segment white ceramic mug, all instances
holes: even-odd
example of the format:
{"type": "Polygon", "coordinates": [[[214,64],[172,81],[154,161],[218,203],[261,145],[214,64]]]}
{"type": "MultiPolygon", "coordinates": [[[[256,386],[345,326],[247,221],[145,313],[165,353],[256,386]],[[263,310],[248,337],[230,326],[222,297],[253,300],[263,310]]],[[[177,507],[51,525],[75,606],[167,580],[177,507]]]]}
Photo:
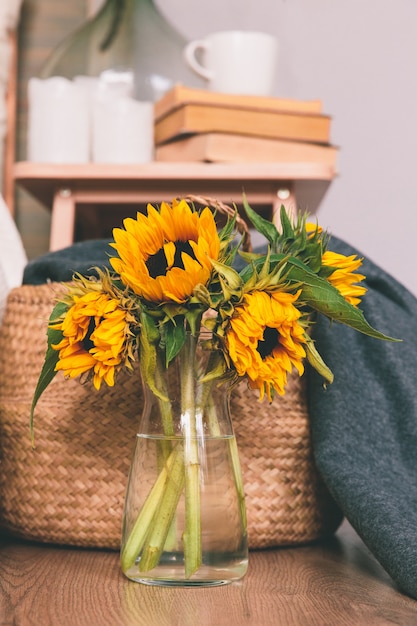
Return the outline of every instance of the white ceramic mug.
{"type": "Polygon", "coordinates": [[[238,94],[271,95],[273,91],[278,57],[278,40],[273,36],[266,33],[247,31],[225,31],[212,34],[203,39],[191,41],[184,49],[184,58],[187,63],[196,73],[207,81],[209,90],[214,91],[238,94]],[[196,56],[200,53],[202,57],[202,64],[196,56]]]}

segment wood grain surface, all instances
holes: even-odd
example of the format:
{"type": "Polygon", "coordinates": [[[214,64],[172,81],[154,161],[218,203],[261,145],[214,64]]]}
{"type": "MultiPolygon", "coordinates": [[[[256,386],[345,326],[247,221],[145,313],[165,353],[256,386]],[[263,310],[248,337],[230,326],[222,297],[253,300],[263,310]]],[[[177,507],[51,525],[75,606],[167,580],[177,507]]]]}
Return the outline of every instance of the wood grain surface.
{"type": "Polygon", "coordinates": [[[120,571],[117,553],[31,544],[13,539],[2,539],[0,554],[0,624],[19,626],[204,626],[371,626],[398,625],[405,626],[417,624],[417,602],[400,593],[348,524],[343,524],[336,536],[326,543],[302,547],[251,552],[248,574],[241,582],[214,588],[183,588],[151,587],[131,582],[124,578],[120,571]]]}

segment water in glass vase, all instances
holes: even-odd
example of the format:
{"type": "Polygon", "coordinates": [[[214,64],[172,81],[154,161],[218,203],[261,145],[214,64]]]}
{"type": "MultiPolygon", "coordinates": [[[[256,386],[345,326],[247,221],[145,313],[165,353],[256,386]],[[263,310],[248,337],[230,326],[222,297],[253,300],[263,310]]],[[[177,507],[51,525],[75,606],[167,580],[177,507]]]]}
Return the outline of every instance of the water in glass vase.
{"type": "Polygon", "coordinates": [[[121,568],[127,577],[138,582],[157,585],[222,585],[242,578],[247,570],[248,554],[245,506],[235,436],[199,436],[190,442],[187,438],[138,435],[131,467],[126,500],[122,541],[121,568]],[[193,449],[197,456],[193,459],[193,449]]]}

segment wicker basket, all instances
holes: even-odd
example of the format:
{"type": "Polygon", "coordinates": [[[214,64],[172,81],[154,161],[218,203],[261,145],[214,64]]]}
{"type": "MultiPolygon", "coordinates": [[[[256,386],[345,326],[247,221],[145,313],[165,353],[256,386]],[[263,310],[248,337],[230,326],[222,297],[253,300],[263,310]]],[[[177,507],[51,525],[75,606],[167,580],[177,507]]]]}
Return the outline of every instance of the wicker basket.
{"type": "MultiPolygon", "coordinates": [[[[35,415],[36,448],[32,450],[29,431],[29,415],[32,398],[46,350],[46,323],[61,285],[55,284],[18,287],[9,293],[3,326],[0,332],[0,455],[0,526],[18,536],[48,542],[81,546],[119,548],[124,493],[142,402],[139,376],[120,375],[114,388],[103,387],[98,393],[92,387],[57,375],[40,399],[35,415]]],[[[313,461],[302,378],[291,378],[286,395],[270,404],[259,402],[256,392],[250,391],[243,382],[233,394],[231,411],[239,448],[245,486],[250,548],[303,544],[333,533],[343,517],[319,478],[313,461]]]]}

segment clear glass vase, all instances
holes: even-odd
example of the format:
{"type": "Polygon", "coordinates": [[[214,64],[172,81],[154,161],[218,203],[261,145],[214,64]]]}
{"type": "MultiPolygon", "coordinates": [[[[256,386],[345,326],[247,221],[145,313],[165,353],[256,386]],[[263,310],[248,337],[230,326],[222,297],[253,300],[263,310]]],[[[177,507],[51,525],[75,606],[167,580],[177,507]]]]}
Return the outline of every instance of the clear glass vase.
{"type": "Polygon", "coordinates": [[[147,584],[160,585],[196,586],[225,584],[242,578],[247,571],[248,551],[245,500],[237,448],[229,411],[229,387],[227,383],[203,379],[212,352],[202,349],[201,340],[188,334],[184,347],[169,367],[165,368],[159,355],[152,375],[143,375],[145,400],[130,471],[124,509],[121,552],[121,569],[129,579],[147,584]]]}
{"type": "Polygon", "coordinates": [[[109,70],[124,72],[132,71],[134,78],[134,97],[139,100],[156,101],[177,82],[191,86],[202,87],[202,82],[183,61],[183,49],[188,41],[169,23],[151,0],[106,0],[99,12],[68,37],[55,48],[41,70],[39,77],[44,78],[59,76],[71,79],[77,76],[88,76],[97,77],[102,73],[109,70]]]}

